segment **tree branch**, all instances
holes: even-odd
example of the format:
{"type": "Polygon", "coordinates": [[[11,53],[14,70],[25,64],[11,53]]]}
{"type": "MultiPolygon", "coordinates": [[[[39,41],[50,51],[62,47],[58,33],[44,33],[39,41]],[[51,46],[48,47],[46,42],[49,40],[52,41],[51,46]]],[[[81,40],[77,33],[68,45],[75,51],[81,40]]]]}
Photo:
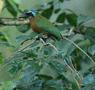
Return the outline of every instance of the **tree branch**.
{"type": "Polygon", "coordinates": [[[22,25],[29,24],[29,19],[21,18],[0,18],[0,25],[4,26],[2,25],[11,26],[15,26],[22,25]]]}

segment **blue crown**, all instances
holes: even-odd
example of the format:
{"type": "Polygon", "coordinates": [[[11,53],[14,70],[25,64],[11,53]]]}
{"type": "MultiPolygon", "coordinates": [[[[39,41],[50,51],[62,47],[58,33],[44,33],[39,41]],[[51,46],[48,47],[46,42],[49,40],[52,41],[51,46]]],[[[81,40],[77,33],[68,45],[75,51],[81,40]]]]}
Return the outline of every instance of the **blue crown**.
{"type": "Polygon", "coordinates": [[[32,17],[36,16],[37,12],[37,11],[33,9],[31,10],[30,10],[26,12],[25,11],[26,16],[34,16],[32,17]]]}

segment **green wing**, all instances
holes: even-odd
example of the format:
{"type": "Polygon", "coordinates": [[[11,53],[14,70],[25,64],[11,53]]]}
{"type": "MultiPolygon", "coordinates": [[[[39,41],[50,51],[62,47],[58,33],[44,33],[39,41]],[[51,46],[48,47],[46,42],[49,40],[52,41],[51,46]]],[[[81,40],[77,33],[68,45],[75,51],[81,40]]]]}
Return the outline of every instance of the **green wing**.
{"type": "Polygon", "coordinates": [[[59,39],[63,38],[62,37],[59,29],[52,24],[52,23],[48,21],[49,20],[44,17],[40,15],[38,15],[34,18],[36,18],[36,22],[37,26],[43,30],[43,32],[46,32],[53,35],[54,36],[59,39]]]}

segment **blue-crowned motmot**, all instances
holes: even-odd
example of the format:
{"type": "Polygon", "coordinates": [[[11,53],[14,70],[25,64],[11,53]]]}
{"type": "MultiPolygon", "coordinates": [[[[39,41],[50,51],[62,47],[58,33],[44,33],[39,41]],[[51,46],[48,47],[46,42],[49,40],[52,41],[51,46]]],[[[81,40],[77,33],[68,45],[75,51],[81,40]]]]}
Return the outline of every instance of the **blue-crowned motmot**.
{"type": "Polygon", "coordinates": [[[38,33],[43,32],[44,32],[53,36],[57,38],[57,39],[61,39],[62,37],[59,29],[52,24],[48,19],[39,14],[37,14],[37,11],[33,10],[32,10],[25,12],[24,15],[27,19],[28,17],[30,21],[30,26],[31,26],[33,31],[38,33]]]}

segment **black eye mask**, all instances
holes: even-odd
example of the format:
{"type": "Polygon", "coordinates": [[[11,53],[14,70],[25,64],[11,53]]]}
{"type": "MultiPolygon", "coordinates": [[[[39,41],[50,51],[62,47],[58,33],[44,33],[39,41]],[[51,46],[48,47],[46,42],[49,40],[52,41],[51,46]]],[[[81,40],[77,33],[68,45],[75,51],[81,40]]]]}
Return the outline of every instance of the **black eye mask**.
{"type": "Polygon", "coordinates": [[[31,11],[24,12],[24,15],[27,17],[35,17],[37,13],[37,11],[35,10],[29,10],[31,11]]]}
{"type": "Polygon", "coordinates": [[[35,17],[37,13],[37,11],[35,10],[31,10],[27,11],[29,10],[25,10],[20,17],[22,18],[26,18],[35,17]]]}

